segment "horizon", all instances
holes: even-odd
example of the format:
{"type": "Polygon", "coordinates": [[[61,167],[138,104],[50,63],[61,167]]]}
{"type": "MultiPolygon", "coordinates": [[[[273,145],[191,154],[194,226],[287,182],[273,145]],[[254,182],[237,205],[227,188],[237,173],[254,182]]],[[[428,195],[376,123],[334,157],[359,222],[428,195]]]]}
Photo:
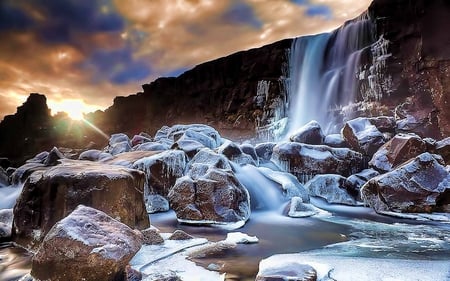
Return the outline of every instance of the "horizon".
{"type": "Polygon", "coordinates": [[[39,93],[47,97],[47,103],[53,115],[61,111],[66,112],[68,107],[77,107],[79,112],[87,113],[105,109],[112,105],[114,97],[131,95],[141,91],[141,85],[150,83],[160,77],[176,77],[198,65],[238,52],[260,47],[285,39],[331,31],[345,22],[358,16],[367,9],[371,1],[366,0],[356,3],[346,0],[333,1],[329,0],[227,1],[214,2],[207,0],[196,1],[180,0],[172,3],[150,1],[123,3],[112,0],[78,1],[36,1],[30,4],[23,0],[15,1],[7,0],[0,4],[0,33],[7,43],[0,46],[0,121],[7,115],[15,114],[17,108],[25,102],[30,93],[39,93]]]}

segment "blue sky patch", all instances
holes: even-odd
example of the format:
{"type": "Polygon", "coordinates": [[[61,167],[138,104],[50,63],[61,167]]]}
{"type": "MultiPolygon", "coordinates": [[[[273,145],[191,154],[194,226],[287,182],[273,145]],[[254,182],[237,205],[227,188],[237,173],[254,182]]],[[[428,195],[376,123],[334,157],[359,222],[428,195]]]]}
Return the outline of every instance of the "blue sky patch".
{"type": "Polygon", "coordinates": [[[258,29],[262,27],[263,23],[255,14],[251,6],[247,4],[243,3],[237,3],[230,6],[228,10],[223,13],[221,19],[226,22],[230,24],[246,24],[258,29]]]}

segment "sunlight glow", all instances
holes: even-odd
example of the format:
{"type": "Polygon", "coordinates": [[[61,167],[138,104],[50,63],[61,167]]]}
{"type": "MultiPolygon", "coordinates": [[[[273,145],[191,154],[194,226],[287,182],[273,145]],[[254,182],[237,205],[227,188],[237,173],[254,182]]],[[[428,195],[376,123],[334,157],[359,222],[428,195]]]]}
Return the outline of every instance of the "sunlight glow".
{"type": "Polygon", "coordinates": [[[99,107],[87,104],[83,100],[79,99],[66,99],[61,101],[55,102],[49,101],[48,103],[53,115],[59,112],[63,112],[67,113],[70,118],[74,120],[84,120],[84,114],[90,112],[97,110],[99,107]]]}

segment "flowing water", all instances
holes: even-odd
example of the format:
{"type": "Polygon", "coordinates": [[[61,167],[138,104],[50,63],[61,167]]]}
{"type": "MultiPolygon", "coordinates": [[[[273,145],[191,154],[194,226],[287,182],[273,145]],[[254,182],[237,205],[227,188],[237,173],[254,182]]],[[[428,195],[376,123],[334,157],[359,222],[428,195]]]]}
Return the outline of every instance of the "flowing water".
{"type": "Polygon", "coordinates": [[[290,80],[289,95],[290,99],[289,110],[288,135],[311,120],[317,120],[326,133],[336,132],[338,126],[344,116],[337,116],[335,111],[356,101],[358,90],[358,83],[362,56],[368,53],[371,45],[374,41],[371,20],[364,16],[357,20],[349,22],[332,33],[327,33],[311,36],[296,38],[292,43],[289,60],[290,68],[290,80]]]}

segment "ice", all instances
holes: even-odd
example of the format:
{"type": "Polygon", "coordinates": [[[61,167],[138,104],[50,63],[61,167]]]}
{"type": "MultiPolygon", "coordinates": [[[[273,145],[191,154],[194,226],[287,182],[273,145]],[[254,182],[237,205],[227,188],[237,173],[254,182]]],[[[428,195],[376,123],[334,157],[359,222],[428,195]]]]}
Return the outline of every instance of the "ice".
{"type": "Polygon", "coordinates": [[[240,232],[229,232],[226,237],[225,242],[235,243],[237,244],[241,244],[258,243],[259,241],[259,239],[255,236],[250,236],[244,233],[240,232]]]}
{"type": "Polygon", "coordinates": [[[317,272],[317,281],[337,280],[354,281],[401,281],[410,280],[423,281],[450,280],[450,261],[407,260],[405,259],[388,259],[341,257],[333,257],[320,255],[306,254],[287,254],[283,255],[275,255],[261,261],[260,264],[260,271],[270,267],[282,267],[285,263],[294,262],[307,264],[315,268],[317,272]]]}
{"type": "Polygon", "coordinates": [[[179,276],[184,281],[215,281],[224,280],[224,275],[214,271],[210,271],[198,266],[193,262],[186,259],[186,255],[185,250],[197,246],[205,245],[208,241],[203,238],[195,238],[188,240],[165,240],[164,245],[144,245],[132,259],[130,263],[133,269],[140,271],[143,275],[143,281],[158,280],[164,279],[163,276],[179,276]]]}

